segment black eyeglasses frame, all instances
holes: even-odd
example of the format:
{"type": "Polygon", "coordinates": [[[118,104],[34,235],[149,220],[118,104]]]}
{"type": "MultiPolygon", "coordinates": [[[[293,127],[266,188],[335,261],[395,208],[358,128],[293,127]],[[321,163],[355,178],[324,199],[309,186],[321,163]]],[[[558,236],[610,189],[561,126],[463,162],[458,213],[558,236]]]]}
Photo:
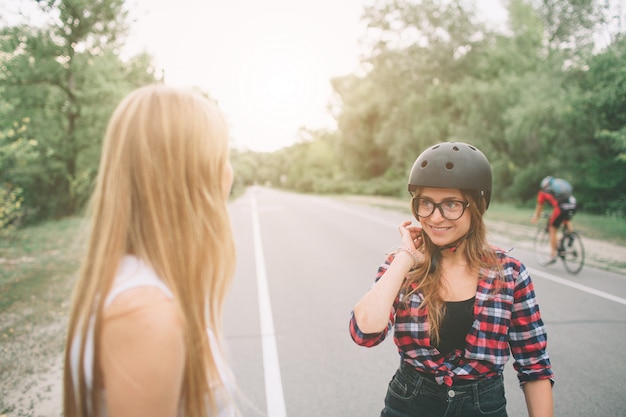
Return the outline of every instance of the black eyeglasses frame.
{"type": "Polygon", "coordinates": [[[439,209],[441,216],[448,220],[454,221],[460,219],[463,215],[466,209],[470,206],[470,202],[461,200],[446,200],[436,203],[430,199],[424,198],[421,195],[417,194],[413,196],[411,206],[413,214],[416,218],[428,218],[434,213],[435,209],[439,209]],[[451,218],[447,217],[442,208],[442,204],[448,203],[453,202],[461,203],[462,207],[462,210],[459,216],[455,218],[451,218]],[[419,215],[418,212],[419,200],[424,200],[433,203],[433,208],[430,214],[423,216],[419,215]]]}

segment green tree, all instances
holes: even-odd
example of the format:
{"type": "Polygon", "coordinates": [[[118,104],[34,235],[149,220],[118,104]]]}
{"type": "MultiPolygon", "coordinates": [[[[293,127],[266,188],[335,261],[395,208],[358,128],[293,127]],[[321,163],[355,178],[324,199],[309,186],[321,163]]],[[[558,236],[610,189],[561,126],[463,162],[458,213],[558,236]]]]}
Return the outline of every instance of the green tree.
{"type": "Polygon", "coordinates": [[[364,64],[365,74],[360,76],[355,75],[334,80],[333,87],[342,99],[342,110],[338,118],[340,149],[348,169],[361,179],[381,176],[389,169],[393,170],[392,176],[404,176],[415,158],[427,145],[455,136],[455,121],[459,116],[455,111],[454,98],[451,94],[451,86],[470,75],[477,66],[476,57],[490,35],[477,21],[474,8],[466,2],[457,1],[447,2],[432,0],[416,1],[396,0],[376,3],[367,9],[365,14],[372,51],[364,64]]]}
{"type": "Polygon", "coordinates": [[[557,54],[568,60],[584,58],[590,55],[594,46],[594,35],[599,26],[603,24],[607,13],[608,2],[595,0],[528,0],[536,11],[543,23],[545,44],[548,57],[557,54]]]}
{"type": "Polygon", "coordinates": [[[332,193],[345,191],[340,176],[339,161],[335,152],[334,135],[329,132],[321,130],[314,131],[302,128],[299,133],[300,141],[293,145],[280,151],[278,155],[280,163],[274,165],[280,167],[277,184],[283,186],[305,192],[332,193]]]}
{"type": "Polygon", "coordinates": [[[383,119],[388,112],[389,104],[385,95],[370,79],[351,76],[333,80],[333,87],[335,91],[342,99],[342,111],[338,118],[338,149],[342,156],[342,165],[344,170],[349,173],[356,179],[364,179],[373,177],[383,174],[389,165],[386,151],[376,139],[383,119]]]}
{"type": "Polygon", "coordinates": [[[27,138],[27,129],[28,119],[24,119],[20,123],[16,122],[8,129],[0,132],[0,177],[2,181],[0,185],[0,237],[8,237],[24,220],[26,213],[26,209],[23,204],[23,189],[17,185],[27,172],[28,166],[36,160],[35,141],[27,138]]]}
{"type": "Polygon", "coordinates": [[[0,122],[1,126],[26,117],[30,117],[29,134],[37,141],[38,161],[31,167],[29,179],[23,184],[25,203],[38,209],[37,217],[61,216],[74,213],[81,207],[96,169],[98,149],[108,117],[117,102],[131,88],[154,81],[153,70],[145,57],[137,57],[127,63],[120,60],[118,50],[121,41],[127,30],[126,13],[123,0],[50,0],[36,2],[48,19],[43,25],[33,26],[24,24],[3,28],[0,32],[0,53],[3,57],[1,64],[0,87],[8,109],[0,122]]]}
{"type": "Polygon", "coordinates": [[[576,188],[586,207],[598,212],[626,216],[626,36],[621,36],[604,51],[588,61],[588,69],[571,75],[569,81],[578,86],[580,93],[570,101],[575,108],[576,120],[572,120],[573,133],[577,139],[574,147],[582,149],[581,156],[576,162],[577,173],[584,173],[584,179],[576,188]]]}
{"type": "Polygon", "coordinates": [[[526,66],[523,72],[515,71],[499,75],[496,84],[503,88],[499,91],[511,94],[507,104],[502,103],[499,115],[504,124],[501,145],[496,147],[497,161],[495,167],[497,181],[503,180],[496,197],[526,201],[534,200],[538,182],[546,175],[556,175],[566,178],[572,182],[586,209],[595,211],[593,200],[586,191],[593,182],[593,171],[597,171],[596,165],[607,164],[609,153],[614,151],[595,139],[594,125],[600,120],[600,113],[590,112],[586,105],[594,86],[584,86],[576,82],[588,72],[592,40],[591,31],[597,28],[602,21],[603,8],[595,1],[572,2],[565,0],[558,1],[530,2],[536,6],[529,8],[529,3],[519,1],[511,4],[510,13],[513,31],[509,52],[501,48],[496,49],[506,54],[511,52],[511,62],[520,62],[520,57],[534,57],[534,65],[526,66]],[[537,39],[542,39],[540,48],[537,39]]]}

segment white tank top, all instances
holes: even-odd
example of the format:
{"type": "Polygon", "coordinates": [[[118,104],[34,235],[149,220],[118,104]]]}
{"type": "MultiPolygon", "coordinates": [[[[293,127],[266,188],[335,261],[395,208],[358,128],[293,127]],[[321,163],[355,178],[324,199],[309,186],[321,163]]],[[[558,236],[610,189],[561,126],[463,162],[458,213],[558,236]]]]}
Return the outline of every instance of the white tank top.
{"type": "MultiPolygon", "coordinates": [[[[111,290],[106,298],[104,308],[106,308],[123,292],[139,287],[155,287],[160,289],[168,298],[173,299],[173,295],[170,290],[156,274],[151,267],[135,256],[127,255],[122,258],[111,290]]],[[[86,341],[84,359],[84,376],[88,390],[92,388],[93,382],[94,344],[94,317],[91,317],[86,341]]],[[[224,360],[219,353],[218,346],[212,331],[208,330],[209,340],[218,370],[226,388],[232,393],[234,389],[234,381],[224,360]]],[[[73,340],[70,355],[73,385],[78,386],[78,367],[80,347],[80,337],[78,333],[73,340]]],[[[236,415],[233,405],[220,407],[219,417],[232,417],[236,415]]],[[[107,413],[105,407],[101,412],[102,417],[106,417],[107,413]]],[[[103,391],[101,405],[105,405],[104,398],[105,392],[103,391]]]]}

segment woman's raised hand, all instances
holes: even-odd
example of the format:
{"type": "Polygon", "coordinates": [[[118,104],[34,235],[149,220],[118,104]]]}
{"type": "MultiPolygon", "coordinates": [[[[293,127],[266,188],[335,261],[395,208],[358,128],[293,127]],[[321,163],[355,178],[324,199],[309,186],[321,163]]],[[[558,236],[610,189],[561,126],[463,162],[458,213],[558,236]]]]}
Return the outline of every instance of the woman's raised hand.
{"type": "Polygon", "coordinates": [[[411,221],[405,221],[399,226],[399,230],[401,237],[401,248],[408,251],[417,263],[422,263],[424,260],[423,249],[422,228],[419,226],[413,225],[411,221]]]}

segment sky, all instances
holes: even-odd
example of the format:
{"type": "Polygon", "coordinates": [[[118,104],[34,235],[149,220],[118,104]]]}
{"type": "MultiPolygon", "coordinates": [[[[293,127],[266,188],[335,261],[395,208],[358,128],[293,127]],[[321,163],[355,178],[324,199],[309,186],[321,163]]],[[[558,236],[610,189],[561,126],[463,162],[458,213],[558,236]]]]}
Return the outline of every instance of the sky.
{"type": "Polygon", "coordinates": [[[259,151],[271,151],[293,144],[301,127],[316,129],[334,127],[333,119],[327,109],[332,95],[331,78],[356,72],[359,62],[359,40],[365,29],[360,20],[365,0],[342,1],[330,0],[178,0],[174,2],[161,0],[128,0],[128,6],[134,21],[125,53],[149,52],[154,58],[157,67],[163,70],[166,84],[200,87],[218,101],[229,122],[233,144],[238,148],[259,151]]]}
{"type": "MultiPolygon", "coordinates": [[[[166,84],[200,87],[218,101],[229,122],[232,142],[237,148],[268,152],[293,144],[298,138],[298,129],[333,129],[336,125],[328,109],[332,98],[331,78],[356,73],[363,49],[360,43],[365,34],[365,26],[361,19],[364,8],[372,0],[265,0],[261,1],[239,0],[127,0],[134,21],[126,48],[128,53],[147,52],[154,56],[157,67],[163,70],[166,84]]],[[[482,0],[484,13],[496,18],[504,16],[498,0],[482,0]]]]}

